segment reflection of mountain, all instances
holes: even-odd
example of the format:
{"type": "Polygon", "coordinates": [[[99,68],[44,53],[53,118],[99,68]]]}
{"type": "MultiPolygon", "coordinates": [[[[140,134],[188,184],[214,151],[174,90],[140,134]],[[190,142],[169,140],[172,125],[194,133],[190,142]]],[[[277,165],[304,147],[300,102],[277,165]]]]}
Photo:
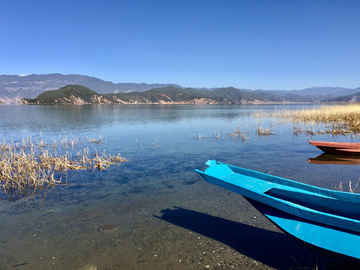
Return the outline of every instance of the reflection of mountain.
{"type": "Polygon", "coordinates": [[[326,154],[322,154],[315,158],[309,158],[308,161],[309,163],[321,165],[326,164],[346,165],[360,165],[360,156],[348,156],[340,155],[326,154]]]}

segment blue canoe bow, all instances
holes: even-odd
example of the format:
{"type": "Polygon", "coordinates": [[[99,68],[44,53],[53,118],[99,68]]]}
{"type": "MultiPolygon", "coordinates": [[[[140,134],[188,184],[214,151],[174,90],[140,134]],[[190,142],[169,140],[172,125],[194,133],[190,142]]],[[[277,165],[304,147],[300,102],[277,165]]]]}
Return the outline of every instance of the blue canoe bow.
{"type": "Polygon", "coordinates": [[[269,219],[287,233],[305,242],[318,248],[351,258],[360,259],[360,194],[351,193],[325,189],[275,176],[230,165],[218,162],[214,160],[210,160],[205,163],[209,166],[204,172],[197,170],[195,171],[206,181],[242,195],[247,199],[261,212],[269,219]]]}

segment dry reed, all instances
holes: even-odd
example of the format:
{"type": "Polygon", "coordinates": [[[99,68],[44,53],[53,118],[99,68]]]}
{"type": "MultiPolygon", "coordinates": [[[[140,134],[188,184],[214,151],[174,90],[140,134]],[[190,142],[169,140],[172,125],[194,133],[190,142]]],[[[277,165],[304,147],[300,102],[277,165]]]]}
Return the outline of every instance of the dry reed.
{"type": "Polygon", "coordinates": [[[237,128],[232,132],[228,132],[227,136],[228,135],[231,138],[235,140],[239,139],[242,142],[251,140],[250,139],[250,138],[246,136],[244,132],[241,130],[239,126],[237,126],[237,128]]]}
{"type": "Polygon", "coordinates": [[[259,126],[258,127],[257,131],[256,129],[256,133],[259,137],[263,136],[267,136],[274,135],[274,133],[271,128],[266,128],[264,129],[259,126]]]}
{"type": "MultiPolygon", "coordinates": [[[[349,181],[349,191],[347,192],[353,193],[357,192],[356,190],[360,181],[360,179],[359,179],[356,184],[355,187],[352,187],[352,183],[353,182],[349,181]]],[[[335,186],[335,190],[341,191],[345,191],[343,189],[342,182],[341,180],[338,187],[335,186]]]]}
{"type": "MultiPolygon", "coordinates": [[[[78,151],[74,160],[68,149],[74,149],[78,141],[77,139],[71,140],[66,138],[60,141],[55,141],[51,143],[44,142],[41,138],[38,143],[33,143],[31,137],[27,139],[23,139],[21,143],[0,143],[0,199],[4,201],[15,201],[28,196],[36,196],[37,192],[40,192],[58,185],[62,185],[67,184],[61,181],[61,175],[69,170],[73,171],[78,170],[97,170],[101,171],[108,168],[112,164],[119,164],[127,160],[119,155],[116,156],[107,154],[104,152],[98,153],[97,150],[95,154],[92,158],[88,147],[82,151],[78,151]],[[63,151],[63,154],[57,154],[63,151]]],[[[97,143],[101,142],[101,136],[99,140],[95,140],[90,142],[97,143]]]]}
{"type": "Polygon", "coordinates": [[[360,104],[349,104],[347,105],[324,105],[317,108],[310,108],[298,110],[277,110],[271,113],[257,112],[253,116],[257,118],[261,118],[268,117],[277,118],[292,122],[298,125],[303,124],[326,124],[326,130],[317,132],[310,130],[297,127],[296,133],[298,134],[302,131],[310,135],[321,134],[344,135],[351,133],[360,133],[360,104]]]}

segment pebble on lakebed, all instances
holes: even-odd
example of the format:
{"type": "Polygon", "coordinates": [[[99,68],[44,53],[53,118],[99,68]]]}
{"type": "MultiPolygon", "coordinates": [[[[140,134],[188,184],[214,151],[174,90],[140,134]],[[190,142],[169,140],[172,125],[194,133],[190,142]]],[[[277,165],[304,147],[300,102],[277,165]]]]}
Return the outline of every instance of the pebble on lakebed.
{"type": "Polygon", "coordinates": [[[99,231],[102,232],[106,232],[104,233],[111,232],[118,230],[118,227],[115,226],[111,224],[105,224],[107,225],[103,225],[99,227],[99,231]]]}

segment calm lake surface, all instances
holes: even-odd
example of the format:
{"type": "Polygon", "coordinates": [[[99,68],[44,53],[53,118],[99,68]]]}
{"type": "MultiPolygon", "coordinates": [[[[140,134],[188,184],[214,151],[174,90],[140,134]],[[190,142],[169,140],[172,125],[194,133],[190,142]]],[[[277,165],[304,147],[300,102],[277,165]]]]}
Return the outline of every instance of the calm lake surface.
{"type": "Polygon", "coordinates": [[[100,269],[288,269],[292,267],[329,267],[342,267],[341,263],[308,250],[305,246],[284,234],[258,212],[241,196],[204,182],[193,169],[206,169],[205,162],[210,159],[334,190],[342,182],[344,190],[348,190],[349,180],[355,185],[360,176],[360,165],[316,164],[308,162],[308,158],[315,158],[323,153],[309,144],[307,140],[348,141],[359,141],[351,136],[334,138],[330,135],[304,136],[292,136],[293,124],[280,123],[273,119],[256,119],[251,116],[256,111],[271,111],[277,109],[298,109],[303,106],[179,106],[115,105],[110,106],[0,106],[0,141],[16,143],[31,136],[33,143],[42,139],[49,142],[66,138],[71,139],[102,138],[102,144],[79,143],[74,150],[81,150],[88,146],[91,151],[102,151],[114,155],[120,154],[128,160],[119,166],[115,165],[102,172],[74,171],[62,177],[70,185],[59,187],[46,193],[46,198],[38,197],[36,201],[22,200],[13,203],[1,202],[0,229],[0,269],[78,269],[90,263],[94,264],[100,269]],[[249,139],[243,142],[228,135],[239,127],[249,139]],[[272,129],[274,135],[260,137],[255,133],[259,127],[272,129]],[[100,230],[101,226],[109,224],[117,228],[111,231],[100,230]]]}

